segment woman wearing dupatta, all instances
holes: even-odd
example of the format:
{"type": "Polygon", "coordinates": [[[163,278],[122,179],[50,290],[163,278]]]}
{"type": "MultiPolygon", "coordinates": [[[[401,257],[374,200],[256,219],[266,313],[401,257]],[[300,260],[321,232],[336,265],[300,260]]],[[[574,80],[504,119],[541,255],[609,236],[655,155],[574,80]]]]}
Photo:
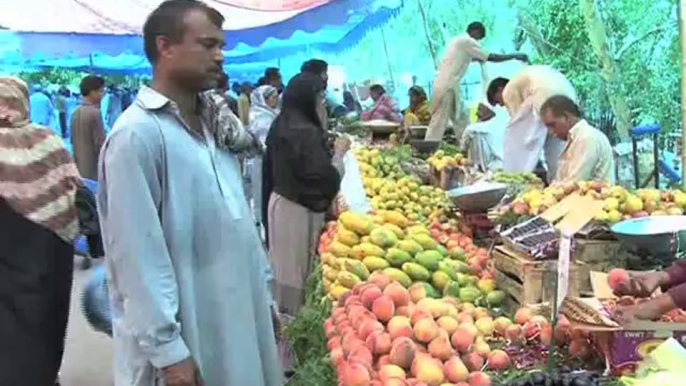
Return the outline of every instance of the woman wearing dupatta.
{"type": "MultiPolygon", "coordinates": [[[[249,118],[250,125],[248,129],[259,141],[265,147],[267,135],[274,120],[278,113],[279,95],[278,91],[274,86],[264,85],[259,87],[251,93],[251,102],[249,118]]],[[[263,224],[262,213],[263,202],[262,195],[262,155],[258,155],[247,160],[246,165],[246,172],[250,176],[251,186],[251,194],[253,202],[253,210],[257,224],[263,224]]]]}
{"type": "Polygon", "coordinates": [[[0,82],[0,236],[0,341],[0,385],[44,386],[54,384],[61,364],[69,310],[74,252],[72,242],[79,230],[75,200],[77,191],[82,185],[77,168],[59,137],[48,128],[31,124],[29,120],[29,93],[26,84],[17,78],[1,77],[0,82]]]}
{"type": "Polygon", "coordinates": [[[429,102],[426,93],[422,87],[418,86],[412,86],[408,92],[410,100],[410,104],[409,108],[405,110],[403,118],[403,123],[405,127],[416,125],[428,125],[431,119],[431,114],[429,108],[429,102]]]}

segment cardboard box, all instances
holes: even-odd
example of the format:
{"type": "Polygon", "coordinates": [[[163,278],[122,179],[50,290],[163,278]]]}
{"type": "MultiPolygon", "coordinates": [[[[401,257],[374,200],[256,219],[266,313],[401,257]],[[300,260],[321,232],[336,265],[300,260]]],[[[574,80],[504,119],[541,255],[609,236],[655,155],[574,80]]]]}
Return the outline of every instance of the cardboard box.
{"type": "Polygon", "coordinates": [[[577,328],[588,332],[597,349],[605,358],[607,370],[614,375],[632,374],[636,371],[638,364],[663,342],[670,337],[674,338],[686,347],[686,323],[674,323],[643,321],[634,321],[625,326],[621,326],[611,319],[608,311],[604,306],[601,299],[609,299],[614,297],[607,283],[607,275],[599,272],[591,272],[591,282],[595,298],[567,298],[563,304],[561,311],[569,320],[573,328],[577,328]]]}

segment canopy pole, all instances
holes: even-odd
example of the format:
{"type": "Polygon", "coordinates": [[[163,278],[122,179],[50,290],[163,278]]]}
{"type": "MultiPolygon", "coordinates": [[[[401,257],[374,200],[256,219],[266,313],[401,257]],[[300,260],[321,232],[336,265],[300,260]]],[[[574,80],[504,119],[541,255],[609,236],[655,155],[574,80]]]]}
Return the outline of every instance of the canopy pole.
{"type": "MultiPolygon", "coordinates": [[[[384,27],[382,25],[381,29],[381,32],[383,47],[386,58],[388,68],[389,76],[391,83],[395,88],[395,83],[393,73],[392,66],[388,50],[387,43],[385,35],[384,27]]],[[[682,0],[682,1],[686,1],[686,0],[682,0]]]]}
{"type": "Polygon", "coordinates": [[[678,6],[679,28],[679,32],[681,48],[681,100],[681,113],[682,117],[681,134],[681,166],[682,188],[686,188],[686,34],[686,0],[680,0],[678,6]]]}

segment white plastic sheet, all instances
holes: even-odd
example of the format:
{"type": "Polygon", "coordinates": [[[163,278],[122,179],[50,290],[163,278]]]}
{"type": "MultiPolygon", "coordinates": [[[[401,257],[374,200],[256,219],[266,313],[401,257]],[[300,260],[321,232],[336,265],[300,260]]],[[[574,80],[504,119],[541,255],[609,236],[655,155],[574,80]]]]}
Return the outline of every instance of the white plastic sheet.
{"type": "Polygon", "coordinates": [[[365,193],[359,166],[353,154],[349,151],[345,155],[343,159],[345,169],[345,173],[341,183],[341,187],[340,192],[344,199],[350,211],[358,213],[366,213],[370,211],[371,207],[365,193]]]}

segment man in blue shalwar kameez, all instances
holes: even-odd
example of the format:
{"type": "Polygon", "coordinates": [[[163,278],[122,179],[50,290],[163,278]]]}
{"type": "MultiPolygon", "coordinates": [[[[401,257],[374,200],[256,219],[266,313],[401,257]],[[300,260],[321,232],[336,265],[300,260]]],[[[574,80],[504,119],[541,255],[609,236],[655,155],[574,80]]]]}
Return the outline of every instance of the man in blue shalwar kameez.
{"type": "Polygon", "coordinates": [[[107,258],[108,282],[112,307],[116,386],[281,386],[282,376],[274,335],[270,293],[265,279],[269,266],[243,192],[241,175],[236,153],[253,150],[258,143],[234,118],[228,119],[218,112],[212,98],[202,92],[215,87],[221,73],[223,34],[221,28],[223,16],[196,0],[171,0],[163,3],[149,16],[144,28],[145,51],[153,66],[153,80],[150,88],[142,88],[136,100],[119,118],[101,153],[98,202],[107,258]]]}

